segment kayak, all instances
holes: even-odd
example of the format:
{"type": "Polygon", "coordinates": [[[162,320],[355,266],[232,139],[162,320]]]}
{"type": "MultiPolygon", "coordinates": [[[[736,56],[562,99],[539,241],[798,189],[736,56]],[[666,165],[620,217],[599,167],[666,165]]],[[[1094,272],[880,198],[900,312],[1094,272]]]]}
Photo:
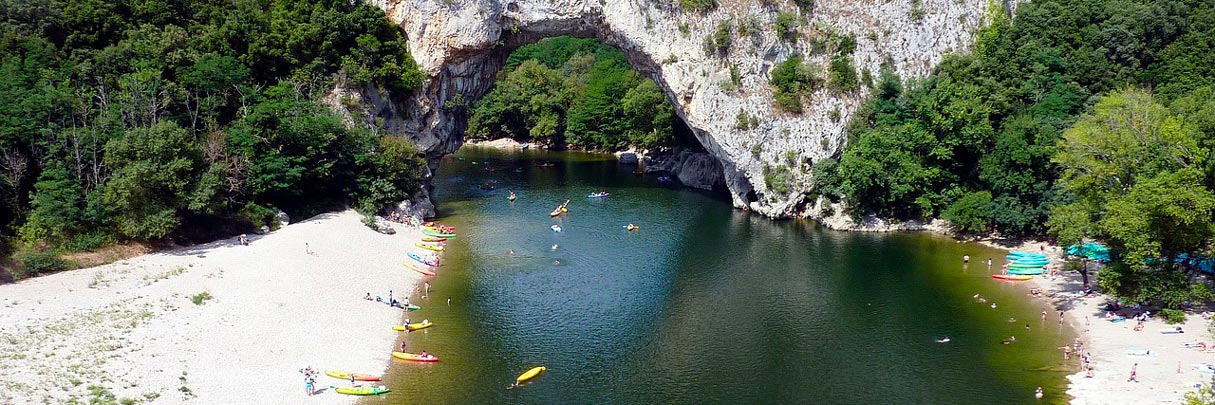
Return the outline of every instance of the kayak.
{"type": "Polygon", "coordinates": [[[538,366],[531,369],[523,373],[517,377],[516,382],[518,384],[524,383],[537,377],[544,373],[546,371],[546,367],[542,366],[538,366]]]}
{"type": "Polygon", "coordinates": [[[435,276],[438,274],[433,271],[428,269],[424,269],[416,266],[411,263],[407,262],[403,262],[402,264],[407,267],[422,274],[429,276],[435,276]]]}
{"type": "Polygon", "coordinates": [[[437,263],[433,261],[428,261],[425,259],[411,252],[408,252],[407,255],[414,260],[419,262],[428,266],[435,266],[437,263]]]}
{"type": "Polygon", "coordinates": [[[362,396],[369,395],[378,395],[390,392],[390,391],[386,386],[382,386],[362,385],[364,386],[348,387],[336,387],[334,392],[347,395],[358,395],[362,396]]]}
{"type": "Polygon", "coordinates": [[[1007,274],[1014,275],[1038,275],[1043,274],[1043,270],[1039,269],[1009,269],[1007,274]]]}
{"type": "Polygon", "coordinates": [[[422,233],[427,236],[439,238],[453,238],[457,235],[453,233],[444,233],[440,232],[430,229],[423,229],[422,233]]]}
{"type": "Polygon", "coordinates": [[[443,242],[447,241],[447,238],[437,237],[425,237],[421,239],[424,242],[443,242]]]}
{"type": "Polygon", "coordinates": [[[380,381],[381,377],[377,375],[364,374],[358,373],[352,373],[348,371],[338,370],[325,370],[325,374],[331,377],[345,380],[349,380],[352,374],[353,374],[355,381],[380,381]]]}
{"type": "Polygon", "coordinates": [[[429,354],[424,356],[420,354],[415,353],[397,352],[392,352],[393,357],[400,359],[409,361],[422,362],[438,362],[439,360],[436,356],[429,354]]]}
{"type": "Polygon", "coordinates": [[[429,231],[437,233],[450,233],[455,234],[455,228],[445,227],[424,227],[423,230],[425,231],[429,231]]]}
{"type": "Polygon", "coordinates": [[[1008,256],[1036,256],[1045,257],[1045,253],[1038,253],[1019,251],[1011,251],[1008,256]]]}
{"type": "Polygon", "coordinates": [[[562,213],[561,209],[559,208],[557,209],[556,209],[550,213],[550,217],[556,217],[561,215],[562,213]]]}
{"type": "Polygon", "coordinates": [[[609,197],[611,193],[594,193],[587,195],[587,198],[600,198],[609,197]]]}
{"type": "Polygon", "coordinates": [[[433,251],[443,251],[444,247],[440,245],[431,245],[420,242],[416,242],[415,245],[417,247],[433,251]]]}
{"type": "Polygon", "coordinates": [[[1008,265],[1008,267],[1013,268],[1041,268],[1046,266],[1049,264],[1045,263],[1040,264],[1038,263],[1019,263],[1015,262],[1008,265]]]}
{"type": "Polygon", "coordinates": [[[999,274],[995,274],[991,276],[995,279],[1011,281],[1020,281],[1031,280],[1033,277],[1029,275],[1011,275],[999,274]]]}
{"type": "Polygon", "coordinates": [[[399,325],[393,326],[393,329],[399,331],[414,331],[431,327],[435,324],[429,321],[425,321],[421,323],[412,323],[405,325],[399,325]]]}

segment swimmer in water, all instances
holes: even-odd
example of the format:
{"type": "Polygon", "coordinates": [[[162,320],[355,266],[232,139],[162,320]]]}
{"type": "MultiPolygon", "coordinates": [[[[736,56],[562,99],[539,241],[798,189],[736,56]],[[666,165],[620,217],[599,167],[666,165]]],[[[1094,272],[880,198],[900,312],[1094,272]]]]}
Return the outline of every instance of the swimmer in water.
{"type": "Polygon", "coordinates": [[[991,306],[992,309],[996,309],[997,307],[998,306],[994,303],[992,303],[991,306]]]}
{"type": "Polygon", "coordinates": [[[945,343],[949,343],[951,340],[948,336],[941,339],[937,339],[936,342],[944,344],[945,343]]]}
{"type": "Polygon", "coordinates": [[[553,246],[552,244],[551,250],[555,250],[554,251],[558,249],[558,244],[554,244],[553,246]]]}

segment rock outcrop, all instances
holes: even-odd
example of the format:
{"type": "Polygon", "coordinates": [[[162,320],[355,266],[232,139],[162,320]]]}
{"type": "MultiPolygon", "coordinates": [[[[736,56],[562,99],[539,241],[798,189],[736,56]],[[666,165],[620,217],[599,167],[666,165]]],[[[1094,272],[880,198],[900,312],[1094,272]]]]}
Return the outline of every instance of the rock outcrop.
{"type": "Polygon", "coordinates": [[[384,10],[389,19],[400,26],[408,38],[410,52],[428,77],[423,90],[397,101],[372,89],[353,91],[337,89],[335,99],[357,95],[371,116],[380,118],[390,132],[410,137],[430,159],[433,171],[440,156],[458,150],[467,122],[469,104],[487,92],[512,49],[550,36],[567,35],[597,38],[621,50],[637,71],[656,80],[709,155],[717,160],[735,206],[775,217],[791,216],[806,205],[810,164],[838,153],[846,139],[844,126],[870,90],[866,88],[844,94],[821,88],[805,99],[806,111],[798,116],[775,110],[768,74],[774,65],[797,53],[826,68],[831,55],[815,52],[816,41],[831,33],[854,36],[857,46],[852,58],[857,71],[876,75],[885,61],[904,79],[928,74],[945,53],[968,49],[991,3],[987,0],[816,0],[811,9],[800,9],[791,0],[717,0],[717,7],[704,13],[681,10],[675,0],[367,0],[384,10]],[[725,54],[707,54],[705,44],[723,21],[732,21],[731,42],[725,54]],[[797,40],[780,39],[774,29],[779,10],[801,15],[797,40]],[[789,187],[772,187],[764,173],[790,172],[789,187]],[[758,118],[758,125],[736,125],[740,111],[758,118]],[[739,22],[755,21],[760,32],[739,34],[739,22]],[[722,86],[731,80],[731,66],[742,81],[736,86],[722,86]]]}
{"type": "Polygon", "coordinates": [[[725,185],[722,169],[718,160],[709,154],[702,152],[696,152],[683,148],[677,148],[671,152],[648,158],[645,168],[646,173],[662,173],[674,175],[683,185],[704,190],[711,190],[725,185]]]}

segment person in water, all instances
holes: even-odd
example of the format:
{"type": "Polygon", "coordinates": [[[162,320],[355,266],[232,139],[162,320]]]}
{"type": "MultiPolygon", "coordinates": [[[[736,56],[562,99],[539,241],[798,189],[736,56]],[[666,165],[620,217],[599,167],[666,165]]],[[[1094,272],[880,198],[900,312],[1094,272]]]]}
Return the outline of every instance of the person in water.
{"type": "Polygon", "coordinates": [[[947,336],[946,337],[936,340],[937,343],[948,343],[952,340],[947,336]]]}
{"type": "Polygon", "coordinates": [[[964,255],[963,258],[964,263],[969,263],[969,255],[964,255]]]}
{"type": "Polygon", "coordinates": [[[1042,387],[1038,386],[1035,392],[1035,397],[1040,399],[1041,398],[1043,397],[1043,391],[1042,387]]]}

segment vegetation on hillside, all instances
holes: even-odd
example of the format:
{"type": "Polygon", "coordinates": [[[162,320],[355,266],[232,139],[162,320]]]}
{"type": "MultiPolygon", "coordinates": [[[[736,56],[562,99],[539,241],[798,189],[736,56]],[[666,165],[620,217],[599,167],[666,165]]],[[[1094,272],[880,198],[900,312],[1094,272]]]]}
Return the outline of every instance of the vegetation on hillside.
{"type": "Polygon", "coordinates": [[[814,175],[821,192],[845,200],[854,212],[901,218],[944,216],[964,231],[983,233],[998,231],[1005,235],[1055,235],[1064,246],[1089,237],[1106,241],[1122,255],[1099,278],[1107,290],[1139,302],[1152,302],[1175,308],[1187,300],[1213,298],[1204,283],[1192,283],[1195,272],[1192,262],[1174,259],[1183,254],[1204,255],[1210,250],[1215,210],[1215,167],[1210,156],[1215,143],[1215,51],[1215,2],[1208,0],[1171,0],[1152,2],[1121,0],[1037,0],[1019,6],[1014,21],[995,9],[988,17],[990,25],[979,32],[974,53],[947,56],[931,76],[903,84],[887,71],[878,78],[874,96],[855,116],[849,131],[849,145],[837,162],[821,165],[831,170],[814,175]]]}
{"type": "Polygon", "coordinates": [[[621,52],[597,40],[568,37],[555,37],[519,48],[509,57],[507,65],[500,73],[493,89],[473,106],[466,136],[473,139],[495,139],[507,137],[561,147],[569,145],[585,149],[618,150],[633,146],[650,149],[673,145],[675,131],[686,131],[660,87],[651,80],[634,72],[621,52]]]}
{"type": "Polygon", "coordinates": [[[339,81],[353,85],[371,85],[396,94],[418,89],[423,77],[407,52],[403,36],[374,6],[342,0],[71,0],[0,0],[0,206],[0,223],[5,241],[13,243],[27,273],[64,268],[57,252],[88,250],[121,241],[146,241],[268,224],[276,208],[301,217],[337,206],[354,205],[367,213],[406,196],[418,187],[422,164],[410,143],[378,134],[375,128],[349,128],[315,100],[339,81]]]}

